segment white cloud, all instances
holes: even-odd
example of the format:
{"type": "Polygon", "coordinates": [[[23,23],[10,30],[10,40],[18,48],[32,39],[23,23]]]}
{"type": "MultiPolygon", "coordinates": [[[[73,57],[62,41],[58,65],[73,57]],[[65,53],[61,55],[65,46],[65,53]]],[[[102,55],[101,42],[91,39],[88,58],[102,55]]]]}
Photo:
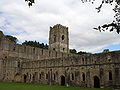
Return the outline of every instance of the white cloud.
{"type": "Polygon", "coordinates": [[[116,44],[120,44],[120,39],[119,41],[120,36],[114,32],[110,33],[111,32],[103,32],[101,33],[92,29],[92,28],[105,23],[110,23],[114,18],[114,13],[112,10],[113,6],[105,5],[100,13],[97,13],[97,10],[95,10],[95,6],[96,8],[100,3],[97,2],[101,0],[97,0],[94,4],[88,3],[82,3],[78,0],[36,0],[36,3],[30,8],[26,5],[28,4],[23,1],[25,0],[9,0],[11,1],[6,0],[2,0],[0,3],[0,28],[5,32],[3,33],[11,34],[15,36],[19,39],[20,42],[23,42],[25,40],[35,40],[43,42],[47,42],[48,41],[48,37],[49,27],[59,23],[68,27],[69,27],[70,35],[70,48],[74,48],[78,50],[78,51],[81,50],[91,52],[95,52],[107,46],[116,44]]]}

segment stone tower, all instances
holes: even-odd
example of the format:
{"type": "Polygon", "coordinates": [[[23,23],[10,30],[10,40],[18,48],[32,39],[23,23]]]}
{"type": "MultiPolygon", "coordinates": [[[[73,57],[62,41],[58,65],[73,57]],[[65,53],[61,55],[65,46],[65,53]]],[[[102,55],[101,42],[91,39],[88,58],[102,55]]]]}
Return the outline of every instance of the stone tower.
{"type": "Polygon", "coordinates": [[[54,50],[58,52],[62,52],[69,53],[69,40],[68,27],[63,26],[59,24],[56,25],[52,27],[50,27],[49,38],[49,48],[50,50],[54,50]]]}

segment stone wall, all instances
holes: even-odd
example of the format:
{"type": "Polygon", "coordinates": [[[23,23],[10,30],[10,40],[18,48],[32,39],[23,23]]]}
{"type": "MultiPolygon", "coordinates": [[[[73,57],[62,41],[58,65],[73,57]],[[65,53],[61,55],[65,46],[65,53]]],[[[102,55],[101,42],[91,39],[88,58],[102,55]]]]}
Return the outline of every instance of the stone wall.
{"type": "MultiPolygon", "coordinates": [[[[37,73],[36,81],[38,81],[35,83],[50,84],[57,85],[61,85],[61,76],[64,76],[65,78],[65,84],[67,84],[71,86],[75,86],[90,87],[95,87],[94,84],[94,77],[98,77],[98,78],[100,82],[100,87],[108,88],[112,87],[110,88],[116,87],[116,83],[117,83],[118,88],[120,84],[119,80],[117,80],[115,79],[120,78],[120,77],[118,74],[116,77],[116,72],[117,74],[118,73],[120,69],[119,64],[120,66],[120,51],[116,51],[114,52],[104,53],[88,55],[76,56],[68,57],[64,58],[52,59],[46,59],[39,61],[31,61],[23,62],[22,64],[23,74],[28,76],[28,80],[31,79],[31,83],[33,79],[34,78],[29,78],[30,75],[34,75],[34,73],[37,73]],[[117,73],[116,71],[115,73],[116,66],[117,67],[118,67],[117,73]],[[49,81],[48,77],[46,80],[46,74],[50,79],[49,81]],[[39,77],[41,76],[41,75],[43,72],[41,80],[39,77]],[[109,74],[110,72],[112,75],[111,77],[109,74]],[[85,75],[83,80],[83,74],[85,75]],[[119,81],[117,82],[115,81],[119,81]],[[43,81],[45,82],[42,82],[43,81]]],[[[35,82],[34,80],[33,82],[35,82]]]]}
{"type": "Polygon", "coordinates": [[[33,47],[24,45],[17,44],[13,42],[12,42],[6,38],[4,37],[0,37],[1,41],[0,39],[0,50],[1,50],[0,54],[2,57],[6,57],[10,56],[11,57],[24,58],[34,60],[50,59],[55,58],[66,57],[67,55],[71,55],[71,56],[74,54],[69,54],[61,52],[57,52],[53,50],[49,50],[38,48],[33,47]]]}
{"type": "Polygon", "coordinates": [[[110,88],[120,88],[120,51],[105,52],[96,54],[74,55],[76,54],[74,54],[57,52],[52,50],[46,50],[18,44],[15,43],[10,41],[6,38],[4,36],[1,32],[0,35],[0,81],[18,82],[35,83],[45,84],[54,85],[61,85],[72,86],[91,87],[110,88]]]}

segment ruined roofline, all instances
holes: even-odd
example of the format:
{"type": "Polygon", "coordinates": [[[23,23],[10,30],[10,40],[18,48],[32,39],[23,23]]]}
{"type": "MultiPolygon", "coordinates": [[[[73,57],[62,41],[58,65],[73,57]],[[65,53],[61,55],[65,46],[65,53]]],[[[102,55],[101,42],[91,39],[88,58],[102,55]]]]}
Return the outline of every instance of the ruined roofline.
{"type": "MultiPolygon", "coordinates": [[[[114,51],[110,51],[107,49],[104,50],[103,52],[99,52],[99,53],[94,53],[92,55],[95,55],[95,54],[102,54],[102,53],[112,53],[112,52],[120,52],[120,50],[114,50],[114,51]]],[[[9,40],[10,42],[13,42],[6,38],[4,34],[3,31],[0,30],[0,38],[2,37],[3,38],[9,40]]],[[[22,45],[22,44],[19,44],[15,42],[16,45],[18,45],[18,46],[26,46],[27,47],[35,48],[38,49],[37,47],[33,47],[28,45],[22,45]]],[[[57,24],[53,26],[53,28],[58,27],[60,26],[61,27],[62,26],[62,27],[65,27],[65,26],[61,25],[61,24],[57,24]]],[[[44,50],[54,51],[55,50],[43,49],[44,50]]],[[[68,53],[68,54],[72,54],[72,55],[79,55],[79,54],[72,54],[72,53],[68,53]]],[[[86,54],[82,54],[82,55],[86,55],[86,54]]],[[[42,48],[39,48],[39,49],[42,49],[42,48]]],[[[66,27],[67,28],[67,27],[66,27]]],[[[88,55],[88,54],[87,54],[88,55]]],[[[91,55],[91,54],[90,55],[91,55]]]]}
{"type": "Polygon", "coordinates": [[[50,27],[50,31],[51,29],[55,29],[56,27],[56,29],[61,28],[67,29],[68,31],[68,27],[64,26],[60,24],[57,24],[52,27],[50,27]]]}

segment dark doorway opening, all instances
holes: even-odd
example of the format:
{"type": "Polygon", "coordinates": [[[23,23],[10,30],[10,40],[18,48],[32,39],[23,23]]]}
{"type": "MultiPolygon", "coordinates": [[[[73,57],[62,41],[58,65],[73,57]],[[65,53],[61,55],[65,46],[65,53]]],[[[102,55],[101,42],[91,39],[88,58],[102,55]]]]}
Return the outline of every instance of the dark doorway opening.
{"type": "Polygon", "coordinates": [[[65,77],[63,76],[61,76],[61,85],[64,86],[65,86],[65,77]]]}
{"type": "Polygon", "coordinates": [[[83,72],[82,76],[84,82],[85,80],[85,74],[83,72]]]}
{"type": "Polygon", "coordinates": [[[94,88],[100,88],[100,81],[98,77],[96,75],[94,78],[94,88]]]}
{"type": "Polygon", "coordinates": [[[32,82],[33,83],[35,83],[35,75],[33,73],[32,82]]]}
{"type": "Polygon", "coordinates": [[[24,81],[26,84],[27,79],[27,75],[24,74],[24,81]]]}
{"type": "Polygon", "coordinates": [[[109,80],[112,80],[112,72],[109,72],[109,80]]]}

